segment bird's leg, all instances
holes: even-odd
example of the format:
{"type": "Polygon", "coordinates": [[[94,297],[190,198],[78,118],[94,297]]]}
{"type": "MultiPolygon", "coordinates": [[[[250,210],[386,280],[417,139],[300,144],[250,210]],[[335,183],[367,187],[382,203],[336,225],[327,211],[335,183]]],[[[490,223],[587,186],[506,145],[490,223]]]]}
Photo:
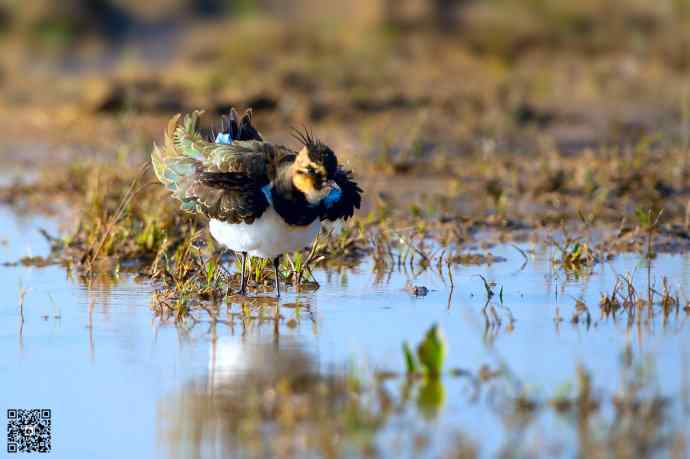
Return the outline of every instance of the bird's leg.
{"type": "Polygon", "coordinates": [[[240,292],[238,292],[242,295],[246,295],[246,266],[247,252],[241,252],[242,256],[241,279],[240,292]]]}
{"type": "Polygon", "coordinates": [[[280,292],[279,271],[279,267],[281,255],[279,255],[273,259],[274,274],[275,280],[275,289],[277,293],[277,297],[280,297],[280,292]]]}

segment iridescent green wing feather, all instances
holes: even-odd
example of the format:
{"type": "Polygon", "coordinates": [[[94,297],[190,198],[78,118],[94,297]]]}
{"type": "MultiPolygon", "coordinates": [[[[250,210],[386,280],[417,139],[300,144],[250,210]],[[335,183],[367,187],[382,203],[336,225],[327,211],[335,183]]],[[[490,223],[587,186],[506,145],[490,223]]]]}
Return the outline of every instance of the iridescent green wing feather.
{"type": "Polygon", "coordinates": [[[275,178],[277,166],[285,156],[295,154],[284,147],[260,141],[234,141],[230,144],[218,144],[207,141],[197,128],[201,112],[195,111],[182,119],[177,115],[171,119],[166,130],[164,148],[154,145],[151,159],[156,176],[175,198],[181,201],[183,210],[202,214],[206,216],[236,223],[242,222],[251,223],[265,211],[269,204],[261,189],[275,178]]]}

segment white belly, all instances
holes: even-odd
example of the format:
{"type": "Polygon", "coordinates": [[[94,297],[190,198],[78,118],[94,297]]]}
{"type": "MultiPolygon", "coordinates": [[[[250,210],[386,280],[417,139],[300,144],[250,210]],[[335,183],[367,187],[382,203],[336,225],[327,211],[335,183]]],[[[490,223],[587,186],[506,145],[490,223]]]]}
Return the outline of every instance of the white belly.
{"type": "Polygon", "coordinates": [[[267,258],[274,258],[279,255],[303,249],[310,246],[320,229],[320,221],[317,219],[308,226],[297,226],[289,225],[277,214],[273,208],[269,207],[262,216],[251,224],[232,224],[211,218],[209,226],[210,232],[214,239],[228,248],[237,252],[246,252],[251,256],[267,258]]]}

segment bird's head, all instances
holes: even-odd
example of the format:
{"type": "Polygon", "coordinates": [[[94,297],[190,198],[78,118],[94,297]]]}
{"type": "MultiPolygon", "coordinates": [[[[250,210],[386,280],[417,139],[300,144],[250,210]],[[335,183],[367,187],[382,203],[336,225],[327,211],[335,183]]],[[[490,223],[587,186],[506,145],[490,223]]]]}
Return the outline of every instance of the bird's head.
{"type": "Polygon", "coordinates": [[[328,146],[313,138],[310,133],[306,132],[304,134],[300,133],[296,136],[303,144],[303,148],[298,153],[292,167],[292,182],[294,187],[303,193],[310,204],[317,205],[327,198],[339,193],[340,189],[333,179],[337,171],[338,165],[336,155],[328,146]]]}

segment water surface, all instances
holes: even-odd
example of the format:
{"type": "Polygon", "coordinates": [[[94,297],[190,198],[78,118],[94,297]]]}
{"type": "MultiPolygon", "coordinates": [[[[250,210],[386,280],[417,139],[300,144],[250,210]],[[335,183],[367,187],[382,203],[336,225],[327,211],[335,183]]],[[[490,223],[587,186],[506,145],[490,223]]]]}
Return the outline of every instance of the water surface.
{"type": "MultiPolygon", "coordinates": [[[[686,255],[660,255],[649,267],[639,254],[624,254],[594,268],[590,275],[569,278],[550,261],[555,254],[541,246],[520,245],[529,254],[527,261],[512,245],[499,245],[489,250],[507,261],[488,265],[454,268],[452,292],[449,279],[429,270],[417,275],[396,270],[385,275],[375,274],[369,259],[350,272],[314,272],[322,287],[316,292],[298,293],[291,289],[280,300],[281,319],[276,322],[268,311],[265,319],[243,323],[222,312],[222,322],[212,323],[205,314],[194,312],[198,321],[179,326],[158,320],[150,308],[153,286],[124,275],[111,286],[86,288],[57,265],[44,268],[14,266],[0,267],[0,282],[4,292],[0,307],[0,347],[5,353],[0,365],[0,384],[4,394],[0,408],[51,408],[53,414],[52,457],[223,457],[229,454],[217,422],[208,420],[203,405],[219,393],[242,397],[248,385],[302,372],[327,375],[355,365],[363,375],[381,370],[404,371],[401,342],[417,343],[432,324],[440,323],[448,344],[447,367],[477,373],[484,364],[493,369],[505,364],[531,394],[551,396],[567,384],[574,384],[578,365],[588,368],[598,393],[614,395],[621,387],[621,359],[626,348],[652,371],[655,391],[674,400],[672,414],[682,427],[688,418],[687,404],[688,316],[681,310],[664,321],[662,313],[629,327],[624,315],[616,319],[600,317],[598,303],[602,292],[610,292],[618,275],[631,273],[635,285],[645,292],[649,276],[659,290],[664,276],[683,301],[690,291],[690,258],[686,255]],[[578,299],[590,307],[592,323],[570,323],[578,299]],[[429,288],[427,296],[416,297],[403,287],[408,283],[429,288]],[[495,283],[495,296],[489,302],[480,275],[495,283]],[[20,317],[19,298],[24,289],[23,322],[20,317]]],[[[471,438],[487,458],[518,442],[525,455],[548,447],[558,457],[572,457],[578,442],[577,429],[563,419],[546,413],[519,429],[506,424],[506,413],[485,394],[476,398],[464,378],[443,377],[444,400],[436,413],[426,416],[412,409],[382,429],[378,441],[384,456],[432,457],[452,446],[459,431],[471,438]],[[393,449],[411,425],[433,440],[418,451],[393,449]]],[[[0,262],[46,253],[49,247],[37,230],[58,231],[53,221],[38,216],[22,217],[0,207],[0,262]]],[[[401,378],[391,380],[390,389],[397,393],[403,382],[401,378]]],[[[229,305],[230,312],[238,312],[240,305],[229,305]]],[[[690,440],[686,422],[684,437],[690,440]]]]}

